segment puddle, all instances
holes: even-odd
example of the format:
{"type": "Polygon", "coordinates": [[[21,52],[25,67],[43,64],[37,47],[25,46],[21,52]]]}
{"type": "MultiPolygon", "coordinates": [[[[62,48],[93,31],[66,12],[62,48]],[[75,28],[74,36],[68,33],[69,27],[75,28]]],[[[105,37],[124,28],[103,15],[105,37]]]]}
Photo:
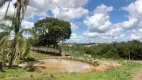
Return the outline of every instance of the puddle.
{"type": "Polygon", "coordinates": [[[89,65],[89,64],[78,61],[71,60],[61,59],[44,59],[46,60],[41,60],[34,62],[36,61],[30,62],[26,62],[18,65],[21,67],[26,70],[30,71],[41,72],[58,73],[65,72],[80,72],[87,69],[91,67],[91,65],[89,65]]]}

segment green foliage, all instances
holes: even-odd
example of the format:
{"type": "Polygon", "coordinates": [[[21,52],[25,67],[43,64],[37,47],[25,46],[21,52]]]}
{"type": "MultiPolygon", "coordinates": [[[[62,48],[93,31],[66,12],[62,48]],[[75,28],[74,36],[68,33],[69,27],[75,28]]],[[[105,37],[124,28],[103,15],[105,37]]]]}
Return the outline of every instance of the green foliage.
{"type": "Polygon", "coordinates": [[[2,56],[4,55],[8,56],[3,58],[6,60],[6,59],[10,62],[12,61],[13,62],[16,57],[20,56],[21,59],[25,59],[23,58],[26,57],[28,54],[30,50],[30,45],[29,40],[24,37],[23,33],[25,32],[29,32],[29,34],[31,33],[33,34],[32,30],[24,29],[21,28],[21,24],[17,19],[13,19],[15,20],[13,21],[12,22],[13,18],[9,18],[2,20],[0,23],[0,27],[2,31],[0,33],[3,33],[1,34],[0,35],[0,54],[2,54],[2,56]],[[9,39],[11,38],[11,32],[15,33],[12,35],[14,35],[13,39],[9,39]],[[9,26],[6,22],[6,21],[9,22],[9,26]],[[11,58],[12,59],[7,59],[7,58],[11,58]]]}
{"type": "Polygon", "coordinates": [[[40,45],[38,46],[42,45],[43,46],[48,45],[52,45],[56,44],[61,41],[63,41],[70,38],[71,32],[71,27],[70,23],[65,21],[54,18],[49,17],[51,18],[46,17],[48,18],[46,18],[42,20],[37,21],[34,25],[35,27],[32,28],[36,31],[37,31],[39,37],[37,41],[35,41],[36,45],[40,45]]]}
{"type": "Polygon", "coordinates": [[[105,52],[107,53],[103,55],[103,57],[108,59],[111,58],[116,59],[120,59],[119,54],[115,54],[118,52],[111,51],[107,51],[109,52],[105,52]]]}
{"type": "Polygon", "coordinates": [[[28,54],[25,58],[24,60],[29,61],[35,61],[35,59],[28,54]]]}
{"type": "MultiPolygon", "coordinates": [[[[134,60],[142,59],[142,42],[135,40],[132,41],[124,42],[105,43],[92,45],[88,47],[87,45],[78,45],[78,44],[70,47],[66,46],[63,46],[63,49],[66,51],[76,51],[82,54],[82,55],[85,54],[91,55],[92,57],[99,58],[97,57],[102,58],[110,58],[117,59],[121,58],[125,59],[129,59],[129,55],[130,57],[130,59],[136,59],[134,60]]],[[[71,53],[75,54],[74,52],[71,53]]]]}

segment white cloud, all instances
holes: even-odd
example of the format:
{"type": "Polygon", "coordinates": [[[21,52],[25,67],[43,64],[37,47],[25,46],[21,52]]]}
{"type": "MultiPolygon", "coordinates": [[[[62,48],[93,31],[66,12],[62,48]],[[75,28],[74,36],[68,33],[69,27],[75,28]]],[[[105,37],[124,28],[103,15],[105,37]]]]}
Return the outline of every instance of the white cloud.
{"type": "Polygon", "coordinates": [[[93,31],[97,32],[102,33],[107,31],[110,27],[111,26],[111,22],[109,20],[109,16],[108,15],[95,13],[93,16],[89,17],[85,20],[84,21],[84,25],[85,23],[88,27],[90,32],[95,32],[93,31]]]}
{"type": "MultiPolygon", "coordinates": [[[[107,6],[102,4],[96,8],[93,12],[93,15],[86,16],[89,12],[88,10],[83,7],[87,4],[88,0],[30,0],[30,4],[27,9],[25,16],[26,19],[33,18],[35,17],[33,16],[39,16],[42,18],[48,16],[47,13],[47,12],[51,10],[51,14],[52,13],[54,17],[65,20],[71,21],[71,27],[73,32],[71,36],[71,39],[74,41],[81,41],[81,40],[85,41],[87,39],[92,39],[98,41],[103,41],[124,40],[129,39],[127,40],[134,39],[142,39],[141,35],[139,34],[142,34],[142,28],[141,30],[142,24],[142,0],[137,0],[129,5],[125,7],[123,7],[123,10],[127,11],[129,13],[128,16],[128,20],[114,24],[110,21],[110,17],[109,13],[114,10],[112,6],[107,6]],[[85,21],[82,22],[87,25],[88,30],[84,31],[83,35],[80,35],[80,36],[75,33],[76,31],[79,27],[74,21],[71,20],[75,19],[79,19],[77,18],[81,18],[85,21]],[[84,18],[84,16],[86,17],[85,20],[84,18]]],[[[29,28],[33,27],[33,22],[28,22],[30,21],[23,20],[22,25],[25,28],[29,28]]],[[[0,20],[4,16],[8,3],[7,3],[1,8],[0,9],[0,20]]],[[[12,4],[10,4],[8,15],[13,15],[14,11],[12,4]]],[[[14,2],[14,0],[13,0],[13,4],[14,2]]]]}
{"type": "Polygon", "coordinates": [[[142,31],[142,29],[138,29],[138,30],[133,29],[131,35],[130,33],[130,38],[133,39],[142,40],[142,35],[141,37],[142,31]]]}
{"type": "Polygon", "coordinates": [[[132,17],[134,17],[138,19],[138,20],[142,20],[141,16],[142,18],[142,0],[137,0],[133,3],[132,3],[126,7],[124,7],[124,11],[125,10],[129,12],[129,16],[132,17]]]}
{"type": "MultiPolygon", "coordinates": [[[[0,20],[3,19],[4,15],[5,15],[8,4],[8,3],[9,2],[5,3],[4,7],[3,5],[1,9],[0,7],[0,20]]],[[[14,15],[14,10],[12,2],[9,7],[9,9],[7,14],[11,16],[14,15]]]]}
{"type": "Polygon", "coordinates": [[[142,27],[141,23],[142,19],[141,16],[142,18],[142,0],[136,0],[136,1],[132,3],[126,7],[123,7],[124,10],[129,12],[129,17],[128,15],[129,19],[128,21],[125,21],[121,23],[119,23],[121,27],[122,26],[125,28],[129,28],[142,27]]]}
{"type": "Polygon", "coordinates": [[[112,26],[115,27],[109,30],[105,33],[104,32],[105,36],[112,37],[116,37],[123,36],[121,35],[124,30],[123,29],[123,28],[112,26]]]}
{"type": "Polygon", "coordinates": [[[120,26],[124,27],[125,28],[133,28],[137,27],[138,21],[136,18],[131,17],[129,20],[130,21],[125,21],[121,23],[120,22],[120,26]]]}
{"type": "MultiPolygon", "coordinates": [[[[108,42],[115,41],[119,40],[120,41],[119,39],[124,40],[125,38],[123,37],[126,37],[123,27],[120,27],[120,23],[114,24],[111,23],[110,19],[109,12],[113,11],[113,7],[109,6],[111,7],[109,7],[105,5],[101,4],[101,5],[97,7],[94,11],[94,14],[91,16],[86,18],[86,20],[84,20],[84,24],[86,24],[88,28],[88,31],[84,32],[83,35],[83,37],[84,35],[86,39],[87,38],[95,42],[108,42]]],[[[130,21],[134,23],[136,21],[130,21]]]]}
{"type": "Polygon", "coordinates": [[[70,38],[73,39],[77,38],[77,34],[76,33],[72,33],[70,38]]]}
{"type": "Polygon", "coordinates": [[[83,35],[89,38],[103,38],[107,36],[109,37],[114,35],[114,33],[113,35],[114,31],[118,31],[118,30],[114,28],[112,30],[112,24],[109,19],[110,19],[109,14],[109,12],[113,10],[113,7],[106,7],[108,6],[101,4],[103,5],[98,6],[94,11],[94,14],[92,16],[85,18],[87,19],[83,21],[85,25],[86,24],[88,28],[88,31],[84,32],[83,35]]]}
{"type": "Polygon", "coordinates": [[[57,4],[58,2],[58,6],[60,6],[62,8],[77,8],[83,6],[87,4],[88,0],[54,0],[57,4]]]}
{"type": "Polygon", "coordinates": [[[97,7],[94,11],[94,13],[104,14],[108,14],[109,12],[113,11],[113,7],[112,6],[108,7],[106,5],[102,4],[101,5],[97,7]]]}
{"type": "Polygon", "coordinates": [[[77,24],[70,22],[71,26],[72,32],[77,30],[79,28],[78,24],[77,24]]]}
{"type": "Polygon", "coordinates": [[[113,41],[123,41],[135,39],[141,40],[142,38],[141,33],[142,35],[142,28],[141,30],[142,24],[142,0],[138,0],[125,7],[123,7],[123,10],[128,11],[129,15],[128,16],[128,20],[120,23],[113,24],[109,21],[109,17],[110,18],[108,13],[113,10],[113,7],[108,7],[104,5],[103,4],[97,7],[94,11],[94,15],[87,18],[84,22],[87,26],[88,27],[88,31],[87,31],[82,35],[84,35],[89,38],[91,39],[91,38],[106,42],[106,40],[113,41]],[[106,22],[111,23],[107,26],[105,26],[105,23],[108,23],[106,22]],[[137,29],[138,28],[140,29],[137,29]]]}
{"type": "Polygon", "coordinates": [[[88,26],[89,32],[96,32],[103,33],[107,31],[110,27],[112,24],[109,20],[110,16],[109,18],[108,12],[112,11],[113,9],[113,7],[108,7],[102,4],[103,5],[98,6],[94,11],[94,15],[89,17],[88,16],[86,20],[84,20],[84,24],[86,24],[88,26]]]}
{"type": "Polygon", "coordinates": [[[56,8],[52,10],[52,12],[54,15],[54,17],[65,20],[69,20],[77,18],[80,18],[85,15],[89,13],[89,11],[88,10],[81,7],[75,8],[64,8],[56,7],[56,8]]]}
{"type": "Polygon", "coordinates": [[[28,22],[30,21],[23,20],[21,26],[23,27],[21,28],[27,29],[31,29],[34,25],[34,23],[32,22],[28,22]]]}
{"type": "Polygon", "coordinates": [[[44,17],[42,16],[47,16],[48,9],[49,10],[50,10],[56,7],[56,2],[55,4],[54,0],[28,0],[30,1],[29,4],[28,8],[27,8],[25,17],[28,18],[33,18],[35,16],[39,16],[44,17]]]}
{"type": "Polygon", "coordinates": [[[45,17],[47,16],[47,12],[50,10],[51,10],[54,16],[54,17],[65,20],[70,20],[76,18],[80,18],[86,14],[88,14],[88,10],[83,8],[82,6],[83,6],[88,3],[86,2],[89,0],[30,0],[30,4],[28,8],[27,7],[26,18],[31,18],[35,16],[35,15],[38,16],[45,17]]]}
{"type": "Polygon", "coordinates": [[[94,32],[87,32],[89,31],[85,32],[84,31],[83,36],[85,36],[87,38],[93,38],[98,37],[98,34],[100,33],[94,32]]]}

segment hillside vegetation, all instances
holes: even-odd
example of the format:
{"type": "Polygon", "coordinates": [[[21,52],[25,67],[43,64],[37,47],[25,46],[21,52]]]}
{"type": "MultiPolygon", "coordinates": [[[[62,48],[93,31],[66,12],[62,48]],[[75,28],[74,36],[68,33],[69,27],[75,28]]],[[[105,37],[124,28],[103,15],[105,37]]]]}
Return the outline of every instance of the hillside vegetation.
{"type": "Polygon", "coordinates": [[[62,45],[64,51],[69,52],[74,54],[71,55],[78,55],[76,54],[80,55],[85,54],[91,55],[91,57],[96,58],[105,58],[120,59],[125,59],[138,60],[142,59],[142,42],[135,40],[131,41],[125,42],[118,42],[108,43],[98,44],[90,46],[89,47],[81,44],[75,44],[71,46],[66,46],[62,45]]]}

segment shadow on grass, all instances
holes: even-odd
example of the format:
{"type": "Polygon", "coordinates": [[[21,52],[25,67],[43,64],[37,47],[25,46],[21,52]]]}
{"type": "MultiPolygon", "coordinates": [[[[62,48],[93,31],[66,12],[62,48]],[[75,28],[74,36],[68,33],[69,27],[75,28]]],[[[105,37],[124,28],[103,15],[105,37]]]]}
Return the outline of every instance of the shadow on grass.
{"type": "Polygon", "coordinates": [[[45,69],[45,67],[40,65],[42,64],[46,64],[44,62],[38,61],[24,61],[20,63],[17,67],[16,66],[14,67],[13,65],[13,68],[21,68],[21,69],[31,72],[40,72],[40,69],[45,69]],[[36,64],[36,65],[35,66],[35,64],[36,64]]]}

